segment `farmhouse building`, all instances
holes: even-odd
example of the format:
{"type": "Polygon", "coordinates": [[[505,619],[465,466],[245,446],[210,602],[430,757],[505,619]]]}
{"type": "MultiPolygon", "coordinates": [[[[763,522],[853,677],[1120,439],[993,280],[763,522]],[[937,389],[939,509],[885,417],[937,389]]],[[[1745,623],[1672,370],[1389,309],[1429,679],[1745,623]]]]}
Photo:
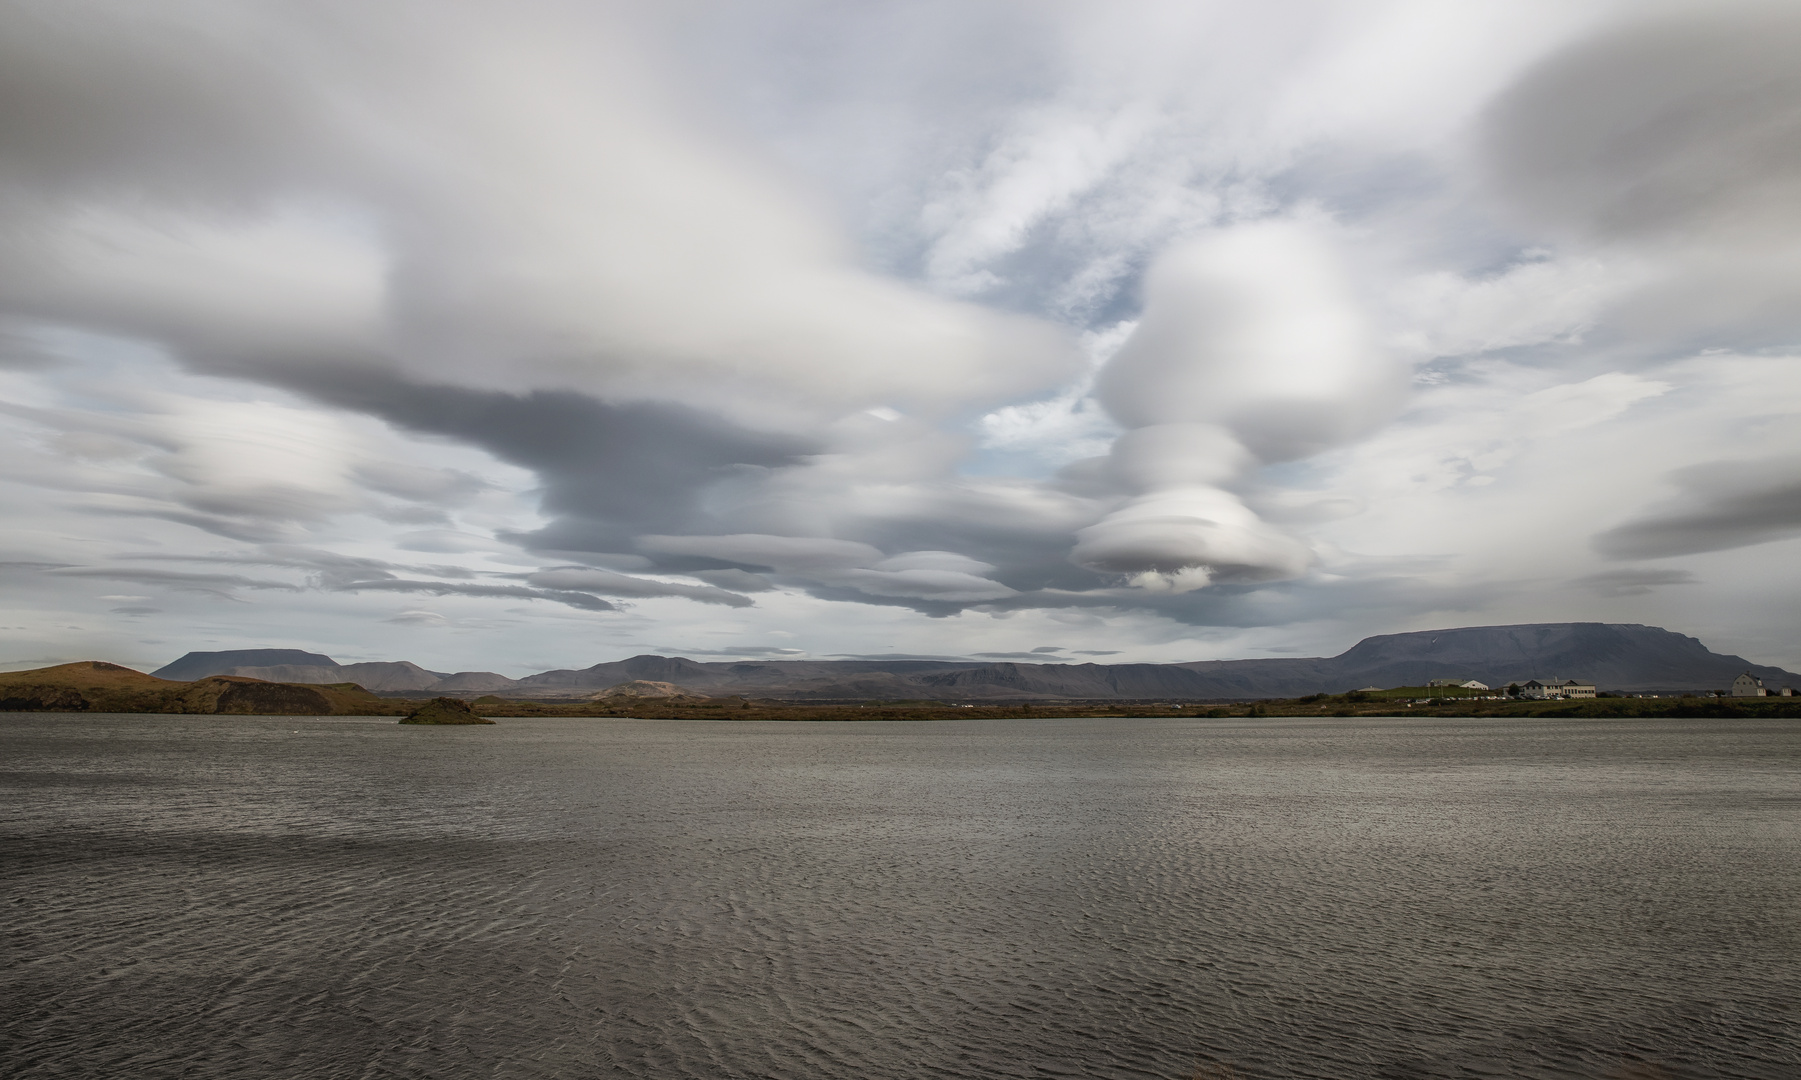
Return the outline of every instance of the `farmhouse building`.
{"type": "Polygon", "coordinates": [[[1729,692],[1730,697],[1757,697],[1766,696],[1768,692],[1759,679],[1746,671],[1734,679],[1729,692]]]}
{"type": "Polygon", "coordinates": [[[1574,680],[1561,680],[1553,679],[1548,681],[1533,680],[1520,685],[1520,696],[1535,699],[1563,699],[1594,698],[1597,690],[1593,684],[1581,683],[1574,680]]]}

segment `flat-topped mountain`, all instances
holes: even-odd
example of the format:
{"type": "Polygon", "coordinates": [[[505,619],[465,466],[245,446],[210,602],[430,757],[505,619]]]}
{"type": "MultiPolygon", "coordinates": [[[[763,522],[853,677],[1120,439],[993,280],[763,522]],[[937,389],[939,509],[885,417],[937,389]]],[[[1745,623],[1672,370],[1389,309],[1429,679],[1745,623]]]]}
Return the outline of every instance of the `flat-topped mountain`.
{"type": "Polygon", "coordinates": [[[151,673],[154,677],[175,681],[189,681],[214,675],[234,674],[233,669],[239,666],[267,666],[284,665],[306,667],[336,668],[335,661],[325,655],[294,649],[245,649],[213,652],[191,651],[179,659],[151,673]]]}
{"type": "Polygon", "coordinates": [[[272,682],[328,684],[350,682],[376,692],[407,692],[437,689],[478,692],[510,688],[514,680],[489,672],[449,673],[430,671],[410,662],[367,662],[341,665],[328,656],[291,649],[249,649],[211,652],[191,652],[151,674],[162,679],[186,681],[217,675],[244,677],[272,682]]]}
{"type": "Polygon", "coordinates": [[[1717,689],[1729,686],[1733,677],[1747,670],[1777,685],[1801,685],[1801,677],[1779,668],[1752,664],[1739,656],[1715,654],[1697,639],[1659,628],[1635,624],[1557,623],[1465,628],[1368,637],[1334,660],[1385,685],[1421,685],[1427,678],[1448,677],[1446,667],[1469,671],[1471,677],[1492,685],[1531,678],[1576,677],[1610,689],[1717,689]]]}
{"type": "Polygon", "coordinates": [[[1553,623],[1461,628],[1373,636],[1334,657],[1253,659],[1162,664],[1093,664],[896,660],[788,660],[709,662],[647,654],[584,668],[547,671],[515,680],[490,672],[437,673],[407,662],[340,664],[320,654],[274,649],[189,654],[154,673],[169,680],[231,675],[294,683],[354,682],[372,691],[450,695],[500,694],[516,698],[575,699],[628,682],[670,683],[715,696],[734,695],[795,700],[920,699],[1012,701],[1062,699],[1247,699],[1333,693],[1366,686],[1420,685],[1437,678],[1475,679],[1491,686],[1556,677],[1593,682],[1603,689],[1634,691],[1707,691],[1724,688],[1747,670],[1773,689],[1786,685],[1801,689],[1801,675],[1710,651],[1696,638],[1637,624],[1553,623]]]}

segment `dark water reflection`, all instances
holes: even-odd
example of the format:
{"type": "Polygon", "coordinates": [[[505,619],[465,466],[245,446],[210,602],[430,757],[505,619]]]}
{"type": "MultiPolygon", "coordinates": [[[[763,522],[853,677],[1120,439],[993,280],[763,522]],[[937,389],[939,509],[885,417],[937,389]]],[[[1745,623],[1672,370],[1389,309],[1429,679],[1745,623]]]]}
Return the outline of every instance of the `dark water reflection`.
{"type": "Polygon", "coordinates": [[[1739,721],[1054,721],[860,725],[508,720],[493,728],[408,728],[380,719],[0,716],[0,931],[4,936],[0,1069],[6,1076],[223,1077],[1368,1077],[1799,1077],[1801,1064],[1801,724],[1739,721]]]}

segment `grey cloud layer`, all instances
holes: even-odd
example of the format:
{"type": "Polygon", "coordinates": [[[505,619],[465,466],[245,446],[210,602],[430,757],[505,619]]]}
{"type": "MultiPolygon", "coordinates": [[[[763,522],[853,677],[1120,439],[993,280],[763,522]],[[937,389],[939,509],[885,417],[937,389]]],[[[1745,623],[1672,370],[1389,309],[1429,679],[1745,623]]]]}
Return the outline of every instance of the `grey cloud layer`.
{"type": "Polygon", "coordinates": [[[1801,14],[1791,4],[1728,3],[1659,9],[1580,39],[1529,70],[1491,106],[1482,131],[1491,183],[1516,215],[1568,243],[1584,245],[1621,265],[1636,263],[1645,280],[1618,300],[1613,316],[1622,327],[1681,345],[1712,339],[1744,344],[1792,344],[1801,310],[1790,281],[1801,225],[1801,76],[1794,61],[1801,48],[1801,14]]]}
{"type": "Polygon", "coordinates": [[[1801,535],[1801,460],[1708,463],[1679,470],[1670,478],[1681,494],[1674,500],[1642,517],[1599,534],[1594,542],[1599,552],[1616,559],[1658,558],[1734,549],[1801,535]]]}
{"type": "Polygon", "coordinates": [[[618,606],[602,598],[679,598],[736,608],[753,606],[753,599],[719,587],[670,582],[581,566],[548,567],[531,574],[487,573],[487,581],[463,567],[436,565],[406,565],[284,545],[265,545],[259,553],[242,555],[179,555],[143,554],[131,557],[138,565],[88,566],[14,561],[0,565],[0,569],[58,579],[94,579],[229,596],[236,590],[300,592],[309,589],[346,593],[386,592],[549,601],[589,611],[616,611],[618,606]],[[284,580],[213,571],[175,570],[141,564],[155,562],[255,565],[297,572],[303,580],[284,580]],[[524,578],[525,585],[495,581],[495,577],[524,578]]]}
{"type": "Polygon", "coordinates": [[[691,407],[653,401],[613,404],[576,392],[538,391],[525,395],[410,382],[390,373],[315,367],[282,371],[280,381],[326,403],[371,413],[409,430],[463,439],[480,445],[500,459],[532,469],[545,481],[544,508],[561,519],[545,532],[521,539],[539,548],[603,552],[632,550],[632,537],[639,533],[694,526],[698,498],[708,485],[795,462],[818,445],[804,436],[753,431],[691,407]]]}
{"type": "Polygon", "coordinates": [[[195,359],[251,373],[303,359],[384,360],[414,375],[492,388],[576,389],[801,416],[885,404],[930,411],[1031,390],[1063,375],[1069,359],[1053,330],[1031,322],[925,296],[857,269],[824,226],[760,167],[701,137],[628,44],[630,29],[597,11],[553,3],[365,6],[187,3],[152,9],[113,3],[12,5],[4,18],[8,89],[0,115],[15,213],[32,217],[0,254],[0,274],[24,310],[50,317],[95,318],[174,339],[195,359]]]}
{"type": "Polygon", "coordinates": [[[1492,168],[1503,189],[1527,212],[1559,225],[1607,236],[1659,235],[1702,224],[1723,228],[1742,227],[1773,215],[1801,225],[1792,194],[1801,175],[1801,73],[1794,61],[1801,48],[1801,14],[1788,5],[1723,4],[1706,11],[1651,18],[1592,36],[1546,59],[1494,105],[1487,130],[1492,168]]]}

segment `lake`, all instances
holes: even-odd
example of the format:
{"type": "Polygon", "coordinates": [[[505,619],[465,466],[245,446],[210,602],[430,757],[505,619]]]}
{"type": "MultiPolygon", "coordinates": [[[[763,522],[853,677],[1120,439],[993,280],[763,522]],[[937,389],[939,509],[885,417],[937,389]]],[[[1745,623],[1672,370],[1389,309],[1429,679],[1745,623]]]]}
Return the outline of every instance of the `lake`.
{"type": "Polygon", "coordinates": [[[410,728],[385,719],[0,714],[0,931],[4,934],[0,1072],[9,1077],[698,1077],[1617,1078],[1801,1077],[1801,721],[1690,720],[1184,719],[831,724],[534,719],[463,728],[410,728]]]}

